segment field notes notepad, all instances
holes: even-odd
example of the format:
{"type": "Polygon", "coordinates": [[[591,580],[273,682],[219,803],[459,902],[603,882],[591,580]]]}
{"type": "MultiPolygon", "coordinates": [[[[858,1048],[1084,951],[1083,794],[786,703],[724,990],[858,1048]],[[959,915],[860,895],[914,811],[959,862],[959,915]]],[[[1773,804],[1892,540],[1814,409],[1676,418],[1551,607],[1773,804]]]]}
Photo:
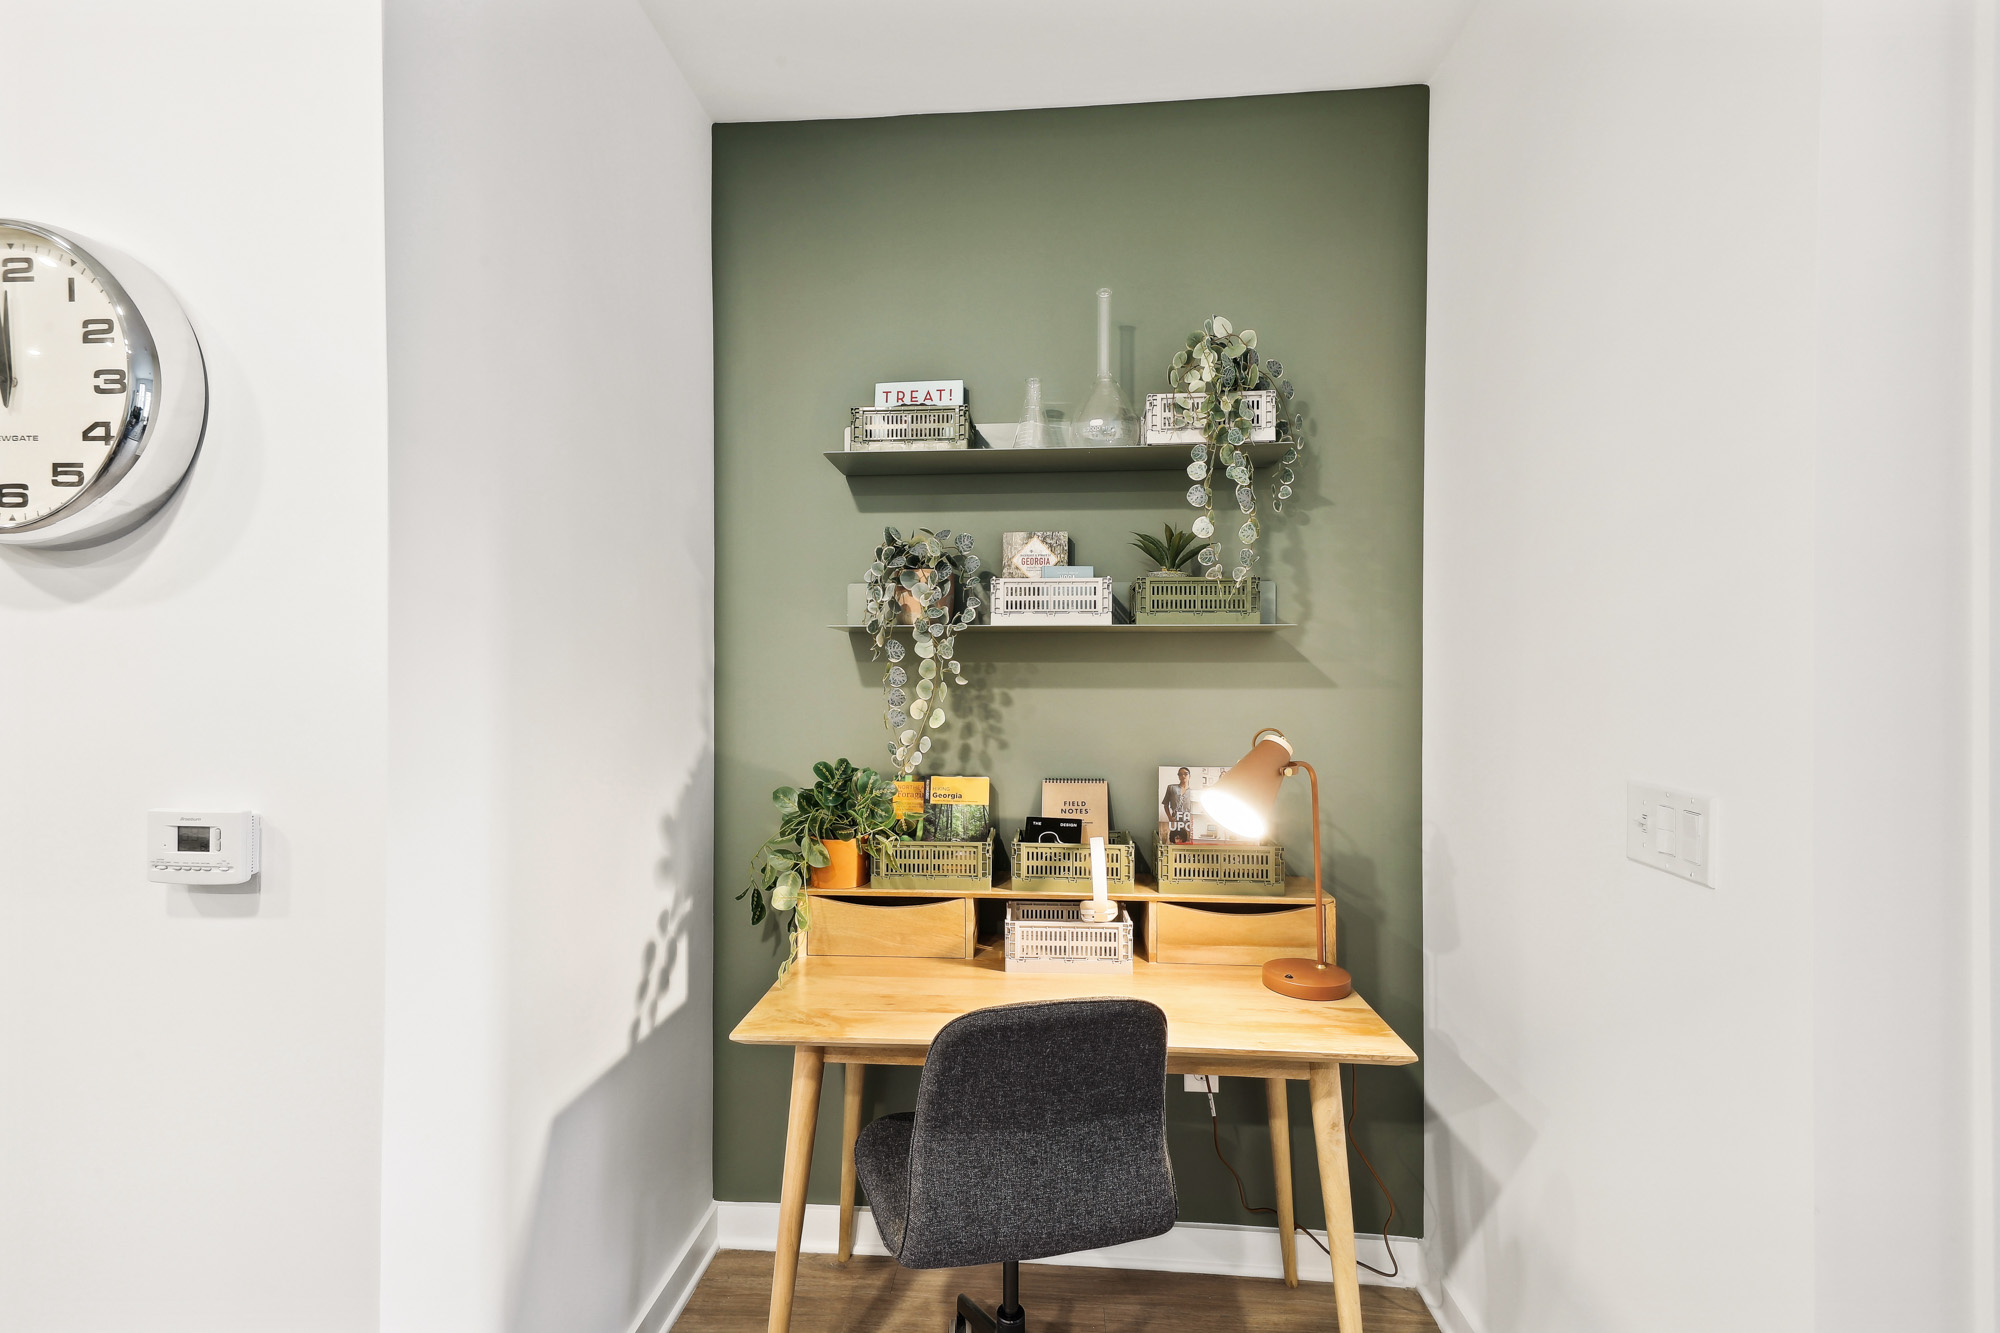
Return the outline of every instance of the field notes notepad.
{"type": "Polygon", "coordinates": [[[1092,837],[1109,839],[1108,812],[1109,808],[1108,779],[1044,779],[1042,786],[1042,808],[1040,813],[1045,817],[1075,818],[1083,822],[1082,836],[1086,845],[1092,837]]]}

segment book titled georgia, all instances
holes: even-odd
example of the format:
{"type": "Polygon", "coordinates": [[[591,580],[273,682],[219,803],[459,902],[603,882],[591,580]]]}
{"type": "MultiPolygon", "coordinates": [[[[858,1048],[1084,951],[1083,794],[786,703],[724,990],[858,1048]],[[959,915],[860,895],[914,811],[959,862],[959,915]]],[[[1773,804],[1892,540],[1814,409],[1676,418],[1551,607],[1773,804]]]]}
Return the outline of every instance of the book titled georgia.
{"type": "Polygon", "coordinates": [[[987,839],[991,826],[991,783],[988,777],[958,776],[933,776],[928,779],[926,793],[925,836],[928,841],[961,842],[978,842],[987,839]]]}

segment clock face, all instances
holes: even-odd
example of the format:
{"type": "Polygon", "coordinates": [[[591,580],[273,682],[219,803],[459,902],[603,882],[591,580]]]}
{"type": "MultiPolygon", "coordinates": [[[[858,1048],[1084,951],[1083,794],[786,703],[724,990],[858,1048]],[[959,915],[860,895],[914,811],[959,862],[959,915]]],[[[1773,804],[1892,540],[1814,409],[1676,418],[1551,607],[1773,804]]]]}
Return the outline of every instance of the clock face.
{"type": "Polygon", "coordinates": [[[115,281],[96,272],[74,252],[35,232],[0,224],[0,533],[48,518],[85,495],[113,461],[128,427],[140,424],[151,388],[150,358],[135,368],[132,344],[145,339],[144,327],[128,328],[134,317],[115,281]]]}

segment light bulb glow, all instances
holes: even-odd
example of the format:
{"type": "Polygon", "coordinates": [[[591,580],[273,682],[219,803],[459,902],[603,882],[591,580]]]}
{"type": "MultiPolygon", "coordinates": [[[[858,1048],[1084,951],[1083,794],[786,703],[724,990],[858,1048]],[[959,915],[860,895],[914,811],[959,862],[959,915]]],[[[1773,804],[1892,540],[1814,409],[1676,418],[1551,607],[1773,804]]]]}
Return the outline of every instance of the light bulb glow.
{"type": "Polygon", "coordinates": [[[1227,830],[1241,837],[1261,840],[1268,831],[1268,820],[1239,797],[1221,789],[1208,789],[1199,793],[1197,798],[1203,809],[1227,830]]]}

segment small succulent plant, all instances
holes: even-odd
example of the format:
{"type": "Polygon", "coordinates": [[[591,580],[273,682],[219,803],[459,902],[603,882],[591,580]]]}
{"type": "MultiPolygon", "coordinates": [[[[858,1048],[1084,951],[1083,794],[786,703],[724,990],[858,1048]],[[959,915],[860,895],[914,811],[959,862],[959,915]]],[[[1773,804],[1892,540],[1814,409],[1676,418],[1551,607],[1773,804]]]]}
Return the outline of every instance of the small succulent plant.
{"type": "Polygon", "coordinates": [[[888,747],[897,772],[908,777],[924,762],[934,742],[930,733],[942,728],[948,719],[946,705],[951,683],[968,684],[955,653],[955,634],[975,621],[982,603],[977,577],[981,567],[971,534],[917,528],[906,540],[896,528],[887,528],[864,575],[868,592],[866,623],[877,653],[889,659],[885,679],[885,722],[893,738],[888,747]],[[913,685],[903,662],[908,653],[895,632],[903,611],[912,613],[917,679],[913,685]]]}
{"type": "Polygon", "coordinates": [[[1155,564],[1159,573],[1172,575],[1187,573],[1186,567],[1197,560],[1199,552],[1198,540],[1193,532],[1178,529],[1170,523],[1164,525],[1162,538],[1134,532],[1132,545],[1155,564]]]}
{"type": "Polygon", "coordinates": [[[1271,498],[1272,512],[1279,513],[1292,494],[1304,426],[1303,414],[1293,400],[1294,384],[1283,376],[1282,363],[1260,357],[1255,330],[1236,331],[1227,319],[1215,315],[1187,337],[1185,349],[1176,352],[1168,374],[1173,391],[1198,397],[1195,405],[1175,407],[1176,426],[1200,428],[1206,439],[1193,445],[1187,474],[1194,483],[1185,494],[1190,505],[1203,511],[1194,523],[1194,535],[1207,544],[1196,555],[1204,576],[1223,578],[1222,543],[1217,539],[1214,491],[1220,481],[1230,482],[1242,519],[1236,534],[1240,549],[1231,575],[1239,583],[1252,572],[1257,558],[1256,540],[1261,534],[1253,465],[1246,449],[1253,425],[1244,394],[1267,389],[1277,394],[1277,439],[1285,448],[1271,498]]]}

